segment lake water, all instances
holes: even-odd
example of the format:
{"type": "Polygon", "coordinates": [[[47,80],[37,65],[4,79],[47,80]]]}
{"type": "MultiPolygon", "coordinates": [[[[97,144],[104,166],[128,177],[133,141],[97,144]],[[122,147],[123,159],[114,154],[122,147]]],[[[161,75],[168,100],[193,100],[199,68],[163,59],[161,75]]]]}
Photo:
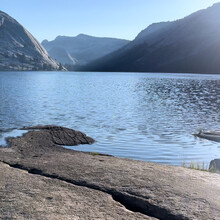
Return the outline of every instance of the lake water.
{"type": "Polygon", "coordinates": [[[100,152],[122,157],[168,164],[179,165],[193,161],[208,164],[212,159],[220,158],[220,143],[195,138],[192,134],[201,128],[212,129],[220,129],[220,75],[180,74],[168,74],[120,73],[80,73],[62,72],[0,72],[0,138],[2,143],[3,138],[21,127],[42,124],[52,124],[64,126],[79,130],[94,138],[97,142],[91,145],[73,147],[72,149],[95,152],[100,152]]]}

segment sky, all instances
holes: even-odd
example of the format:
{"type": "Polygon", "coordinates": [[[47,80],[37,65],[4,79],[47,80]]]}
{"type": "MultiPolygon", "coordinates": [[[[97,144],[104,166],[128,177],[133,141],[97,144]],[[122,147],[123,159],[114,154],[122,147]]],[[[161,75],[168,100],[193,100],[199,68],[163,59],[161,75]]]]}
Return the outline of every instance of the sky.
{"type": "Polygon", "coordinates": [[[156,22],[166,21],[170,21],[182,18],[198,10],[207,8],[215,3],[220,2],[220,0],[0,0],[0,10],[5,12],[14,18],[36,37],[40,42],[45,39],[51,40],[55,39],[57,35],[71,36],[75,36],[81,33],[101,37],[112,37],[133,40],[141,30],[145,29],[149,25],[156,22]]]}

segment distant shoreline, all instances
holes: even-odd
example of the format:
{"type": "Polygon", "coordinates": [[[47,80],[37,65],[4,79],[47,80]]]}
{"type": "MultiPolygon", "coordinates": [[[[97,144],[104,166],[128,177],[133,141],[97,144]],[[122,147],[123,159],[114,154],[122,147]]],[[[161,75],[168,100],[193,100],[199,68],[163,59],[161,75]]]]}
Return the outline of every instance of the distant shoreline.
{"type": "Polygon", "coordinates": [[[185,74],[202,75],[220,75],[220,71],[219,73],[209,73],[203,72],[199,73],[195,72],[132,72],[134,71],[126,72],[117,72],[105,71],[107,72],[99,71],[67,71],[69,70],[65,71],[61,71],[57,70],[46,71],[42,70],[43,71],[24,70],[0,70],[0,72],[69,72],[76,73],[80,72],[85,73],[128,73],[147,74],[153,73],[158,74],[185,74]]]}

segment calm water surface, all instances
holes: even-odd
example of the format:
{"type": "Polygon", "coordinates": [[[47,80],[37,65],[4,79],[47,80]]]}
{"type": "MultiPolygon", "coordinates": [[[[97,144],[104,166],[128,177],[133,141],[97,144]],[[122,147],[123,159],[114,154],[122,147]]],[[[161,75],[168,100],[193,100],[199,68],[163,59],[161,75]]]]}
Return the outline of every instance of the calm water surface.
{"type": "Polygon", "coordinates": [[[0,144],[6,136],[15,133],[14,129],[18,129],[24,126],[30,126],[40,124],[53,124],[70,127],[84,132],[98,141],[94,144],[87,146],[78,146],[71,149],[99,152],[111,154],[116,156],[176,165],[193,161],[207,164],[213,159],[220,157],[220,144],[207,140],[195,139],[192,134],[201,128],[212,129],[220,129],[220,76],[216,75],[166,74],[110,73],[70,73],[48,72],[0,72],[0,144]]]}

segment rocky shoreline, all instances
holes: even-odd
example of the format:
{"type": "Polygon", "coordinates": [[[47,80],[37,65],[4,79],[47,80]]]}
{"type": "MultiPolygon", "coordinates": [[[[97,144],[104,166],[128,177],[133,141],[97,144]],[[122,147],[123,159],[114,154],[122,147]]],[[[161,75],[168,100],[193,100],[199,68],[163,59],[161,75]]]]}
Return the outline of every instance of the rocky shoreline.
{"type": "Polygon", "coordinates": [[[9,147],[0,148],[0,219],[172,219],[219,219],[220,213],[220,175],[211,173],[182,168],[126,159],[122,159],[100,154],[86,153],[65,149],[62,145],[92,144],[94,140],[83,133],[66,128],[54,126],[39,126],[24,129],[31,130],[21,137],[8,139],[9,147]]]}

